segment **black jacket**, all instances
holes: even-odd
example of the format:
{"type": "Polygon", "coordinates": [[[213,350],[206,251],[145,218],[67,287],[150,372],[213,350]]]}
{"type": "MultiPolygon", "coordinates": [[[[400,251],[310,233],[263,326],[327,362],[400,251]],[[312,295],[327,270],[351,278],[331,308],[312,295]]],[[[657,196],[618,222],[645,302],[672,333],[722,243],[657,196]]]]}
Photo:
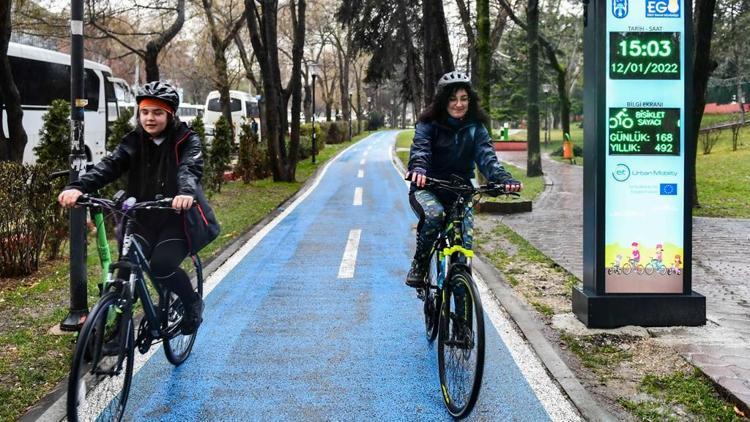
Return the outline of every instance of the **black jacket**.
{"type": "Polygon", "coordinates": [[[417,124],[409,158],[408,169],[425,174],[432,178],[447,180],[453,175],[458,175],[467,181],[474,177],[475,162],[484,176],[490,181],[496,183],[504,183],[513,179],[511,175],[500,165],[491,142],[489,134],[482,124],[474,123],[466,123],[455,129],[449,126],[434,121],[427,123],[421,122],[417,124]]]}
{"type": "Polygon", "coordinates": [[[145,142],[152,142],[150,136],[139,127],[127,134],[113,152],[105,157],[77,181],[66,187],[77,189],[87,193],[93,192],[114,181],[127,171],[127,194],[141,201],[152,200],[155,198],[138,198],[139,193],[144,191],[142,187],[157,180],[162,181],[156,189],[150,189],[168,197],[183,195],[192,196],[197,202],[196,206],[181,214],[190,250],[194,254],[217,237],[220,229],[217,220],[204,195],[200,182],[203,171],[203,160],[202,147],[199,136],[182,122],[171,129],[163,146],[174,152],[173,159],[166,159],[160,169],[143,168],[148,161],[145,156],[148,146],[145,142]]]}

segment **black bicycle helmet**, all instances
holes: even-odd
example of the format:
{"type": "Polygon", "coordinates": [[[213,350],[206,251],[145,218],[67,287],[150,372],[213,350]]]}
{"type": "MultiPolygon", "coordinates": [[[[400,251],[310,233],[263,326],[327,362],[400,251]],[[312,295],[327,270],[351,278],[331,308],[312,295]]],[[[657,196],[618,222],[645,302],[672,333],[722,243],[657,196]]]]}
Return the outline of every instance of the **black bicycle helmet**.
{"type": "Polygon", "coordinates": [[[139,87],[136,94],[136,102],[140,103],[142,99],[149,98],[157,99],[165,102],[171,106],[174,112],[179,107],[180,101],[179,95],[176,89],[170,84],[160,81],[151,81],[139,87]]]}
{"type": "Polygon", "coordinates": [[[445,74],[440,78],[437,84],[436,88],[436,92],[440,91],[440,90],[449,85],[460,83],[467,84],[471,87],[471,81],[470,76],[464,73],[456,71],[452,71],[445,74]]]}

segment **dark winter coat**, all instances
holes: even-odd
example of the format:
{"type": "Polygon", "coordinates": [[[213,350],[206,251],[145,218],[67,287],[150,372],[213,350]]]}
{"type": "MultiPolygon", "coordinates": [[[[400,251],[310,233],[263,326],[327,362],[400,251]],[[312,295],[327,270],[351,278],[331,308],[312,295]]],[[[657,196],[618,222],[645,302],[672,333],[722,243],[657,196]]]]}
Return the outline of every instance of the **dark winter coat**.
{"type": "Polygon", "coordinates": [[[444,125],[436,121],[427,123],[421,122],[417,124],[409,158],[408,171],[422,173],[432,178],[446,180],[450,179],[453,175],[457,175],[468,181],[474,177],[475,162],[481,173],[490,181],[496,183],[505,183],[514,179],[500,164],[497,158],[488,132],[482,124],[476,123],[468,123],[458,124],[455,128],[448,125],[444,125]]]}
{"type": "Polygon", "coordinates": [[[132,196],[141,201],[155,200],[151,195],[160,194],[167,198],[179,195],[192,196],[197,203],[193,208],[181,214],[190,250],[194,254],[216,238],[220,230],[217,220],[205,197],[200,182],[203,171],[203,162],[202,147],[199,136],[182,122],[171,129],[165,140],[158,148],[167,150],[166,154],[162,150],[156,159],[148,156],[157,150],[148,134],[140,126],[125,136],[115,150],[75,182],[68,187],[91,193],[118,179],[122,175],[127,173],[127,196],[132,196]]]}

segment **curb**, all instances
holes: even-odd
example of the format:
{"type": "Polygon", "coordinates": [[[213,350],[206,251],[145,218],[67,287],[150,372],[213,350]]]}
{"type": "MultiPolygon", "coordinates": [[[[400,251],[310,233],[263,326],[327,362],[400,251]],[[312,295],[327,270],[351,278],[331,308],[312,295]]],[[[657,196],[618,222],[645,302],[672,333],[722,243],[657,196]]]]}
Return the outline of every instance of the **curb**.
{"type": "MultiPolygon", "coordinates": [[[[605,410],[585,389],[575,376],[571,369],[564,363],[556,349],[543,334],[540,328],[541,323],[533,317],[533,313],[513,289],[509,287],[507,283],[498,270],[485,262],[485,258],[475,251],[475,257],[473,261],[473,268],[485,282],[496,299],[507,312],[539,358],[551,376],[560,386],[584,418],[590,421],[614,422],[618,420],[615,416],[605,410]]],[[[392,147],[392,163],[402,175],[406,172],[403,164],[394,152],[396,148],[392,147]]]]}
{"type": "MultiPolygon", "coordinates": [[[[299,190],[287,198],[273,210],[257,223],[247,229],[235,239],[217,251],[217,254],[203,262],[203,272],[204,280],[207,279],[246,243],[250,239],[271,222],[299,197],[308,191],[326,167],[327,163],[335,160],[350,147],[362,141],[365,137],[342,150],[325,162],[321,163],[315,171],[302,185],[299,190]]],[[[66,417],[66,405],[61,399],[67,392],[68,376],[67,376],[57,384],[54,389],[38,401],[19,418],[19,422],[31,422],[43,420],[48,421],[60,421],[66,417]],[[50,410],[55,414],[42,419],[43,415],[50,410]]],[[[378,132],[372,132],[369,136],[378,132]]]]}
{"type": "Polygon", "coordinates": [[[539,327],[541,323],[535,318],[533,313],[513,289],[509,287],[498,270],[485,262],[485,258],[475,250],[475,256],[473,268],[480,276],[520,330],[548,371],[561,387],[585,419],[592,421],[618,421],[616,417],[604,409],[585,389],[561,358],[556,349],[546,338],[539,327]]]}

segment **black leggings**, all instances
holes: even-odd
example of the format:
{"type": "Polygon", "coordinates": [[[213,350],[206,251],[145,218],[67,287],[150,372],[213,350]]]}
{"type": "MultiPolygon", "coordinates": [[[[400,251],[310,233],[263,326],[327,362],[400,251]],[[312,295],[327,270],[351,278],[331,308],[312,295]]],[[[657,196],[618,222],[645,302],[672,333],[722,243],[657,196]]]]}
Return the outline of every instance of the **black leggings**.
{"type": "Polygon", "coordinates": [[[188,275],[179,266],[187,256],[189,251],[187,242],[180,219],[176,218],[174,222],[170,221],[157,230],[152,227],[137,225],[134,235],[138,238],[138,242],[142,247],[145,257],[149,260],[149,264],[154,281],[167,288],[178,295],[184,304],[191,304],[197,299],[188,275]]]}

